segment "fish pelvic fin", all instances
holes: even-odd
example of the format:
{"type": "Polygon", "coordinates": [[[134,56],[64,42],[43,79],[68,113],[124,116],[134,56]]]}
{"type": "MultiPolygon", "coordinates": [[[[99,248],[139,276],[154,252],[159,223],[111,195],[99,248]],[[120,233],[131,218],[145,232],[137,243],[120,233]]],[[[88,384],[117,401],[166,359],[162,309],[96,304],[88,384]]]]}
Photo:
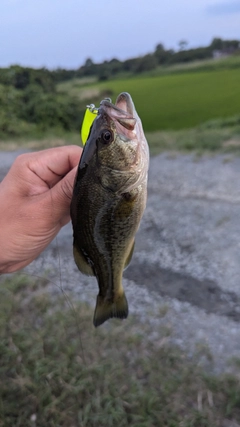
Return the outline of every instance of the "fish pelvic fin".
{"type": "Polygon", "coordinates": [[[124,268],[125,270],[128,266],[132,258],[133,252],[134,252],[135,240],[133,240],[133,243],[132,243],[127,257],[125,263],[124,268]]]}
{"type": "Polygon", "coordinates": [[[128,303],[124,292],[116,296],[113,301],[106,300],[105,298],[100,295],[97,296],[97,300],[96,305],[94,316],[93,323],[95,327],[99,326],[107,320],[111,318],[118,318],[123,319],[127,318],[128,314],[128,303]]]}
{"type": "Polygon", "coordinates": [[[95,276],[95,274],[93,271],[92,267],[88,264],[86,260],[79,250],[78,250],[76,246],[74,244],[73,249],[73,253],[75,262],[79,270],[84,274],[90,276],[95,276]]]}

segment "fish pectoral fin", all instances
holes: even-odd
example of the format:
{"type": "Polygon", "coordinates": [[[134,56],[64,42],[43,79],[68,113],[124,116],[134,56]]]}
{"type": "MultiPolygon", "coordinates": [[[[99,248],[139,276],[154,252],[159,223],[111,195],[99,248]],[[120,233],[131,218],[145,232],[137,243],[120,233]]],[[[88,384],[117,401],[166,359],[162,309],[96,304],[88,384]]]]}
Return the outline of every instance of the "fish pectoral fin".
{"type": "Polygon", "coordinates": [[[127,268],[130,262],[134,251],[135,241],[134,239],[130,247],[130,250],[127,257],[125,261],[124,268],[125,269],[127,268]]]}
{"type": "Polygon", "coordinates": [[[111,318],[118,318],[123,319],[127,318],[128,314],[128,304],[124,291],[121,295],[117,295],[114,299],[113,301],[105,300],[103,296],[98,295],[97,297],[97,301],[94,316],[93,323],[95,327],[99,326],[107,320],[111,318]]]}
{"type": "Polygon", "coordinates": [[[83,274],[90,276],[95,276],[95,273],[94,273],[92,268],[87,262],[84,256],[76,247],[77,246],[73,246],[73,253],[76,265],[83,274]]]}

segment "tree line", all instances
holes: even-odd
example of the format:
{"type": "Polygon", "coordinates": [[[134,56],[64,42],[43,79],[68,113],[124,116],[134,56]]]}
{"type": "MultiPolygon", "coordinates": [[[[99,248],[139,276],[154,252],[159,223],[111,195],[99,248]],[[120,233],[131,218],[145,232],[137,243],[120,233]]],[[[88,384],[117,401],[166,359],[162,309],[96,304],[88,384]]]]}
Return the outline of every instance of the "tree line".
{"type": "Polygon", "coordinates": [[[121,61],[116,58],[100,63],[95,63],[91,58],[87,58],[84,64],[76,70],[70,70],[58,69],[54,71],[54,77],[56,81],[63,81],[76,78],[91,76],[97,76],[99,80],[106,80],[117,75],[117,74],[127,72],[134,74],[150,71],[160,66],[168,66],[180,63],[186,63],[197,60],[209,59],[213,57],[213,52],[217,50],[221,52],[226,50],[239,51],[240,45],[240,40],[223,40],[220,38],[214,38],[209,46],[196,48],[187,49],[187,42],[183,40],[179,42],[179,50],[166,49],[162,43],[157,44],[154,51],[143,56],[131,58],[124,61],[121,61]]]}

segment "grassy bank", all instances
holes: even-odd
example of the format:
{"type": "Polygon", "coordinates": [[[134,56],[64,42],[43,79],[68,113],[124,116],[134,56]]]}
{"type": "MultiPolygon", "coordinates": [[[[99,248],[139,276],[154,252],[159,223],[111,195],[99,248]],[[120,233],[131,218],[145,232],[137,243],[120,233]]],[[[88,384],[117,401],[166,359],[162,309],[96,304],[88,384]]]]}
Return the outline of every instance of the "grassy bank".
{"type": "Polygon", "coordinates": [[[200,126],[190,129],[171,131],[165,131],[147,132],[146,136],[149,143],[150,151],[151,155],[156,155],[165,151],[171,151],[183,153],[190,152],[198,154],[212,154],[217,153],[226,154],[231,154],[240,155],[240,116],[235,116],[230,118],[210,121],[200,126]]]}
{"type": "Polygon", "coordinates": [[[47,282],[39,280],[37,282],[17,275],[10,279],[1,282],[0,293],[0,425],[5,427],[60,426],[98,427],[125,426],[147,427],[151,426],[178,427],[218,427],[234,425],[240,421],[240,386],[238,377],[222,376],[218,378],[204,374],[196,365],[187,361],[185,355],[176,348],[169,347],[163,331],[161,341],[149,343],[147,339],[148,329],[141,326],[141,333],[135,333],[140,328],[137,320],[133,317],[124,322],[113,321],[105,327],[95,330],[92,325],[92,310],[80,303],[69,306],[67,298],[60,295],[52,300],[44,289],[47,282]]]}
{"type": "Polygon", "coordinates": [[[68,145],[70,144],[81,145],[80,132],[65,132],[58,130],[54,129],[39,133],[34,133],[33,135],[23,136],[17,138],[13,138],[9,137],[5,139],[4,138],[0,139],[0,151],[12,151],[20,149],[39,150],[59,146],[68,145]]]}
{"type": "MultiPolygon", "coordinates": [[[[200,126],[190,129],[167,131],[146,132],[146,136],[149,144],[151,155],[156,155],[162,152],[167,151],[185,153],[192,152],[197,154],[212,153],[233,154],[240,155],[240,116],[235,116],[225,119],[210,121],[200,126]]],[[[4,151],[8,151],[16,150],[21,148],[35,150],[39,150],[52,147],[72,144],[81,145],[80,136],[78,132],[65,133],[57,131],[48,131],[45,134],[11,139],[4,140],[0,140],[0,150],[4,151]]]]}

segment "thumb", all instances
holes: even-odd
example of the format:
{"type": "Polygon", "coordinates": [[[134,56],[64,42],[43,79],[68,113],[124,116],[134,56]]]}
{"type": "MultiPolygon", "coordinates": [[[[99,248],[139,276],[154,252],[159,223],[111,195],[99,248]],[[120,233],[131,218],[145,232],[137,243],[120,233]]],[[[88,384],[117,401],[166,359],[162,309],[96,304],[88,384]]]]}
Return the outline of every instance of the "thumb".
{"type": "Polygon", "coordinates": [[[56,221],[59,221],[61,226],[62,226],[68,223],[70,219],[70,207],[72,196],[75,177],[77,170],[77,166],[76,166],[55,185],[51,190],[51,195],[52,201],[54,208],[56,221]]]}

